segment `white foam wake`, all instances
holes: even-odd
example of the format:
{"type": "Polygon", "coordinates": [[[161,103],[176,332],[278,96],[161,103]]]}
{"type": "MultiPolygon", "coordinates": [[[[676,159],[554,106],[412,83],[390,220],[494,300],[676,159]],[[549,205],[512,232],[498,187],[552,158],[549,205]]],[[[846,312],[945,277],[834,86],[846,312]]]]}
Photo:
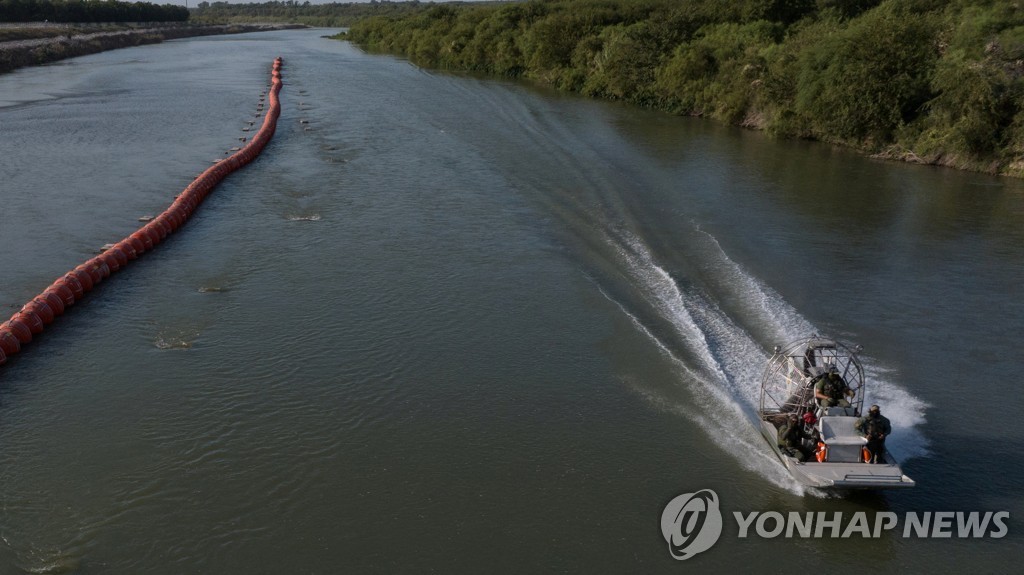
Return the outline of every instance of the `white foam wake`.
{"type": "MultiPolygon", "coordinates": [[[[776,459],[753,424],[759,398],[761,373],[768,359],[765,351],[737,321],[766,330],[781,344],[818,331],[776,292],[753,277],[727,255],[712,235],[697,230],[707,243],[702,253],[709,254],[715,273],[712,289],[722,301],[729,301],[736,320],[724,312],[711,297],[694,288],[684,290],[656,260],[644,243],[626,231],[618,230],[607,239],[619,256],[634,287],[660,318],[668,321],[688,352],[696,357],[698,365],[690,365],[662,340],[634,313],[605,293],[631,320],[640,332],[650,339],[679,369],[680,379],[696,399],[696,405],[683,405],[658,396],[651,390],[637,390],[660,408],[679,413],[701,426],[718,445],[737,458],[742,466],[761,475],[776,485],[798,494],[819,492],[803,489],[776,459]]],[[[889,373],[878,367],[868,367],[866,376],[869,382],[868,401],[886,405],[886,414],[893,422],[894,432],[889,442],[897,455],[904,458],[927,454],[927,441],[916,428],[924,421],[925,403],[892,382],[889,373]]]]}

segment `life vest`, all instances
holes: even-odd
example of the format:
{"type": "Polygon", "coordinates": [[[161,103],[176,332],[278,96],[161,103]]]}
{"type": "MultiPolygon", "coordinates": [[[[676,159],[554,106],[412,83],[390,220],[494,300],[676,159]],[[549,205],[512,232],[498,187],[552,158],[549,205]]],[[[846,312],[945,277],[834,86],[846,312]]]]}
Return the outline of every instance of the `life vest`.
{"type": "Polygon", "coordinates": [[[828,449],[826,443],[819,441],[818,446],[817,452],[815,454],[816,460],[819,462],[825,462],[827,459],[827,453],[828,449]]]}

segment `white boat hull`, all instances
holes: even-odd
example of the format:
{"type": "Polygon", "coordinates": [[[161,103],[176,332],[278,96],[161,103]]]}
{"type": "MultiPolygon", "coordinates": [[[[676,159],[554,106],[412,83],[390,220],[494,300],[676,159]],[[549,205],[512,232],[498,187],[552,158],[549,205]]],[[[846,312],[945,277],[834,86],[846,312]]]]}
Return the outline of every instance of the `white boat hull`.
{"type": "Polygon", "coordinates": [[[880,464],[843,462],[839,463],[811,461],[801,462],[781,451],[777,443],[777,429],[768,422],[761,421],[761,432],[773,450],[794,477],[804,485],[825,489],[886,489],[915,487],[915,482],[902,472],[898,464],[886,452],[886,463],[880,464]]]}

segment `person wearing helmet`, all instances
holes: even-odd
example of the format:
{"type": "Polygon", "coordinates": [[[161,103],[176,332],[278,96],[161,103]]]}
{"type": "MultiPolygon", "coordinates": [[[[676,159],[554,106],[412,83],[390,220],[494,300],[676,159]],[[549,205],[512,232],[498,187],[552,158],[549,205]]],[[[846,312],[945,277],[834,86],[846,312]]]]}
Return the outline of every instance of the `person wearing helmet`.
{"type": "Polygon", "coordinates": [[[869,455],[869,463],[885,464],[885,439],[891,432],[891,425],[888,419],[881,415],[880,408],[877,404],[870,407],[867,416],[859,418],[855,424],[856,431],[868,440],[866,445],[869,455]]]}
{"type": "Polygon", "coordinates": [[[844,378],[839,374],[836,366],[832,365],[817,381],[814,388],[814,395],[821,407],[825,408],[837,406],[840,407],[849,407],[850,403],[847,398],[854,396],[854,391],[849,388],[844,378]]]}
{"type": "Polygon", "coordinates": [[[804,428],[804,421],[794,413],[787,418],[786,423],[779,429],[778,436],[778,444],[783,453],[796,458],[799,462],[805,462],[810,458],[812,451],[805,444],[804,440],[811,438],[804,428]]]}

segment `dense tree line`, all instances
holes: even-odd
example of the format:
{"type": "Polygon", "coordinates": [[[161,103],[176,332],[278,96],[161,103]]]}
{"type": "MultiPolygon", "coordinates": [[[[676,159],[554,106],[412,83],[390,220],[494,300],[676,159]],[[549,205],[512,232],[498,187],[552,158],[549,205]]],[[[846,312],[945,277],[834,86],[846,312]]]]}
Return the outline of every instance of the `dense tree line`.
{"type": "Polygon", "coordinates": [[[308,1],[286,0],[244,4],[234,4],[222,1],[211,2],[205,1],[199,3],[193,13],[193,20],[205,22],[283,22],[307,24],[312,26],[333,27],[349,26],[359,19],[374,16],[396,16],[406,13],[412,13],[420,8],[420,2],[391,2],[374,0],[368,3],[344,3],[312,4],[308,1]]]}
{"type": "Polygon", "coordinates": [[[1024,11],[1019,2],[1008,0],[533,0],[515,3],[423,4],[404,14],[375,16],[352,25],[348,38],[367,48],[407,55],[414,63],[433,68],[471,70],[532,79],[564,89],[764,129],[784,137],[810,138],[857,147],[889,157],[1024,175],[1024,11]]]}
{"type": "Polygon", "coordinates": [[[73,23],[92,22],[151,22],[186,21],[189,17],[188,9],[181,6],[159,5],[147,2],[122,2],[114,0],[0,0],[0,22],[69,22],[73,23]]]}

